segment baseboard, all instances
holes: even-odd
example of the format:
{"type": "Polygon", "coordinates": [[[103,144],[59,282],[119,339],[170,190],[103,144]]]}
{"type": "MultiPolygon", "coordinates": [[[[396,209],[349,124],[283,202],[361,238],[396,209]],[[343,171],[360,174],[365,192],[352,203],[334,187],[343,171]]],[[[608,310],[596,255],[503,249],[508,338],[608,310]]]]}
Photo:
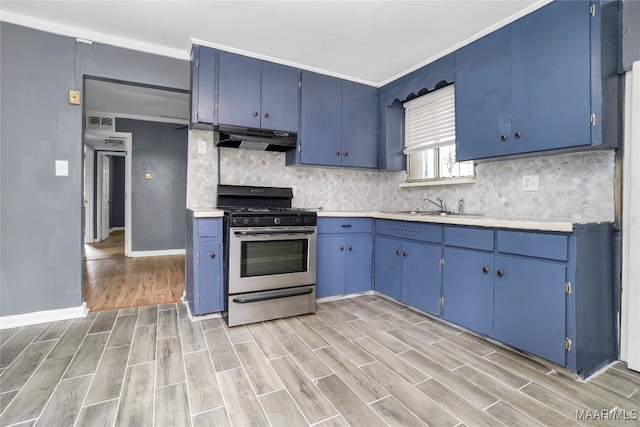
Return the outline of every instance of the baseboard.
{"type": "Polygon", "coordinates": [[[4,329],[57,321],[85,317],[89,313],[85,302],[81,306],[55,310],[50,310],[0,317],[0,329],[4,329]]]}
{"type": "Polygon", "coordinates": [[[172,249],[168,250],[144,251],[133,251],[127,256],[134,257],[152,257],[157,256],[180,255],[185,255],[185,249],[172,249]]]}
{"type": "Polygon", "coordinates": [[[114,228],[110,228],[109,233],[111,233],[115,231],[124,231],[125,229],[125,227],[112,227],[114,228]]]}

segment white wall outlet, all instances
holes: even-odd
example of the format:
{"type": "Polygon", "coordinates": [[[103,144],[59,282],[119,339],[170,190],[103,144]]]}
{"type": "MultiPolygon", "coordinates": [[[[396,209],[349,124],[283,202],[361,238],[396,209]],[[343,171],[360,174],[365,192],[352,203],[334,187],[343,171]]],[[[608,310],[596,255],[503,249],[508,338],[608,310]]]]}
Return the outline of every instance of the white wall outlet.
{"type": "Polygon", "coordinates": [[[198,143],[198,154],[206,154],[207,150],[206,141],[204,140],[199,140],[198,143]]]}
{"type": "Polygon", "coordinates": [[[527,191],[531,191],[535,192],[539,191],[539,175],[523,175],[522,178],[522,190],[527,191]]]}
{"type": "Polygon", "coordinates": [[[68,161],[66,160],[56,160],[55,163],[55,175],[58,176],[67,176],[69,175],[68,170],[68,161]]]}

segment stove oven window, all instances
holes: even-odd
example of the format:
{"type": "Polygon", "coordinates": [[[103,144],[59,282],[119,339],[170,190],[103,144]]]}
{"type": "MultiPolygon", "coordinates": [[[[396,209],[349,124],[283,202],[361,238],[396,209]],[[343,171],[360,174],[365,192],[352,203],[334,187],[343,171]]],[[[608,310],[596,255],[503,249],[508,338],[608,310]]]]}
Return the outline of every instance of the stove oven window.
{"type": "Polygon", "coordinates": [[[254,241],[243,241],[241,245],[241,277],[251,277],[306,272],[308,269],[308,239],[294,239],[292,240],[254,241]]]}

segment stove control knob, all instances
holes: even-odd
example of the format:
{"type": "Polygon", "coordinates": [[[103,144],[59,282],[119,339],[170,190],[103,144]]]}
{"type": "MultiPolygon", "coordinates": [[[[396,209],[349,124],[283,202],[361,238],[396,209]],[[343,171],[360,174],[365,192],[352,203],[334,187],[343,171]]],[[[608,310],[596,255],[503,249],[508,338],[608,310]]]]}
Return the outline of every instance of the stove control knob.
{"type": "Polygon", "coordinates": [[[273,219],[275,225],[280,225],[282,221],[282,218],[278,217],[276,217],[275,219],[274,217],[274,221],[273,219]]]}
{"type": "Polygon", "coordinates": [[[242,221],[244,225],[248,225],[250,223],[250,219],[248,218],[244,218],[242,221]]]}

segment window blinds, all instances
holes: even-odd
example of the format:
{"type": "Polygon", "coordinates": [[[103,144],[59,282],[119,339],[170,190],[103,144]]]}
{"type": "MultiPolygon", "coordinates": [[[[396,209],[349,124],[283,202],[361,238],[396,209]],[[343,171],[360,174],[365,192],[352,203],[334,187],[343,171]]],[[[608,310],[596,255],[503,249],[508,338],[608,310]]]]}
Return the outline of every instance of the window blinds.
{"type": "Polygon", "coordinates": [[[450,85],[404,103],[405,113],[405,141],[404,154],[455,144],[455,108],[454,85],[450,85]]]}

